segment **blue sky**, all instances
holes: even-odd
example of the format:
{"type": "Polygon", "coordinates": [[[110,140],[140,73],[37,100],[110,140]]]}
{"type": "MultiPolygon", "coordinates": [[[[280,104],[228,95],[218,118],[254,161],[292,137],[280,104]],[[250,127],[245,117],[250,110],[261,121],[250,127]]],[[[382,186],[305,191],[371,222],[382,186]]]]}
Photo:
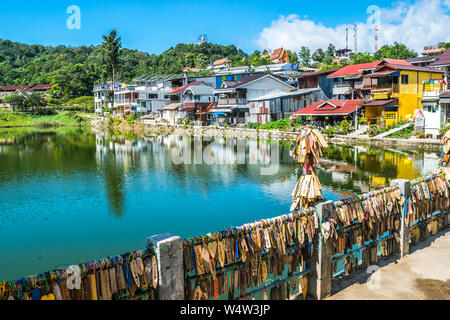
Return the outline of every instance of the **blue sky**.
{"type": "Polygon", "coordinates": [[[159,53],[180,42],[195,42],[200,34],[206,33],[211,43],[234,44],[248,52],[260,47],[257,42],[260,33],[280,17],[294,14],[303,19],[307,19],[331,28],[341,24],[367,20],[366,8],[373,3],[382,7],[391,5],[389,1],[331,1],[327,0],[317,1],[270,1],[266,0],[250,1],[154,1],[131,0],[123,1],[83,1],[79,0],[61,1],[27,1],[22,6],[18,1],[2,0],[0,15],[0,38],[32,44],[57,45],[61,44],[75,46],[101,43],[101,36],[116,27],[122,39],[125,47],[142,50],[151,53],[159,53]],[[69,5],[78,5],[81,10],[81,30],[67,30],[66,21],[69,16],[65,11],[69,5]]]}

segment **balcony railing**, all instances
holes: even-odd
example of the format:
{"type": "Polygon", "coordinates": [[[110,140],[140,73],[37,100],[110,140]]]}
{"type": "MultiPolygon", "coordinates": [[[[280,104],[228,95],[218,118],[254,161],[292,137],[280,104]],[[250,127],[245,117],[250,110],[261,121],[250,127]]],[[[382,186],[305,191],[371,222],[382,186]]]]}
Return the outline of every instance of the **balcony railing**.
{"type": "Polygon", "coordinates": [[[436,82],[438,83],[425,83],[423,88],[424,92],[434,92],[432,91],[438,92],[442,92],[446,90],[446,86],[445,83],[441,82],[436,82]]]}
{"type": "Polygon", "coordinates": [[[342,83],[338,83],[334,84],[334,88],[341,88],[352,87],[350,82],[344,82],[342,83]]]}
{"type": "Polygon", "coordinates": [[[219,105],[245,105],[247,104],[247,100],[244,98],[220,98],[218,102],[219,105]]]}
{"type": "Polygon", "coordinates": [[[364,85],[363,81],[358,81],[360,82],[355,82],[354,84],[354,88],[357,89],[362,89],[364,85]]]}
{"type": "Polygon", "coordinates": [[[384,85],[377,85],[372,87],[371,93],[399,93],[399,85],[397,84],[386,84],[384,85]]]}
{"type": "Polygon", "coordinates": [[[117,104],[125,104],[136,103],[136,99],[116,99],[115,102],[117,104]]]}

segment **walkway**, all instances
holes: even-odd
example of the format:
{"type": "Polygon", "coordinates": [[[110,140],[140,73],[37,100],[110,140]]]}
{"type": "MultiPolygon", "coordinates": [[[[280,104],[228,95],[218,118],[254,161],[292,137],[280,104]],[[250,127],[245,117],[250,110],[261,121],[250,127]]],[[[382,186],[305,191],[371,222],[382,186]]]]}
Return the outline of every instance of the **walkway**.
{"type": "Polygon", "coordinates": [[[411,253],[401,260],[387,259],[378,263],[379,269],[373,273],[371,279],[369,274],[363,271],[341,280],[333,280],[332,287],[332,296],[327,299],[334,300],[402,300],[411,299],[428,300],[443,299],[450,300],[450,232],[447,228],[447,233],[443,231],[415,246],[410,248],[411,253]]]}

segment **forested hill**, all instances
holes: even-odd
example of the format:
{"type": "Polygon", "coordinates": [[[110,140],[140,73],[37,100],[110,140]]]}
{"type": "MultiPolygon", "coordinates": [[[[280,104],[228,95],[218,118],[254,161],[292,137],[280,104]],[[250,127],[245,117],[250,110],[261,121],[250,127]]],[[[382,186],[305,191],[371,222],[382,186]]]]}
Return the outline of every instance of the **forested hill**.
{"type": "MultiPolygon", "coordinates": [[[[109,79],[102,66],[102,54],[100,46],[92,46],[68,47],[64,46],[52,47],[37,45],[29,45],[0,39],[0,85],[17,85],[51,83],[56,85],[56,89],[61,97],[67,99],[92,94],[92,89],[95,83],[109,79]]],[[[143,73],[181,74],[185,66],[201,68],[205,67],[211,62],[226,57],[239,62],[248,57],[242,50],[238,50],[235,46],[225,46],[207,43],[199,45],[189,44],[180,44],[158,55],[152,55],[140,51],[121,48],[121,68],[116,80],[128,82],[143,73]]]]}

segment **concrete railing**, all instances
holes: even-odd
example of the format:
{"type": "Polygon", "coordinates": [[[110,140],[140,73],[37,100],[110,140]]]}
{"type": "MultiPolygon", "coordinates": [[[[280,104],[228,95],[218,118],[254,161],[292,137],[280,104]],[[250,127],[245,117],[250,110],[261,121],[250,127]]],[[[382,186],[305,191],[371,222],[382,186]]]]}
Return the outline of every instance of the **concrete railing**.
{"type": "MultiPolygon", "coordinates": [[[[323,299],[331,296],[331,287],[333,276],[332,268],[333,260],[333,241],[322,232],[322,224],[329,223],[334,224],[332,220],[335,215],[335,203],[331,201],[324,201],[306,211],[302,211],[271,219],[234,229],[239,230],[240,236],[244,232],[259,232],[253,228],[266,228],[269,220],[273,229],[274,227],[284,238],[287,231],[278,231],[286,227],[286,222],[298,227],[301,220],[307,219],[306,225],[316,230],[312,239],[296,241],[291,233],[291,242],[293,250],[308,250],[306,268],[302,264],[300,274],[291,269],[288,275],[275,281],[275,285],[292,280],[293,275],[308,278],[308,294],[315,299],[323,299]]],[[[149,237],[146,242],[146,252],[151,252],[156,259],[151,268],[157,267],[158,280],[155,298],[162,300],[185,300],[189,298],[186,294],[186,279],[187,275],[185,242],[190,240],[184,240],[180,237],[170,234],[149,237]]],[[[400,200],[394,205],[400,204],[398,211],[400,218],[398,230],[398,244],[395,251],[400,259],[409,254],[410,228],[414,226],[414,221],[407,221],[409,209],[408,205],[414,200],[419,207],[418,201],[412,194],[411,181],[402,179],[392,180],[390,192],[399,190],[404,201],[400,200]]],[[[243,259],[238,242],[244,238],[235,238],[236,249],[238,253],[235,257],[235,263],[239,262],[245,268],[251,268],[252,263],[243,259]]],[[[445,206],[441,204],[441,215],[444,229],[449,225],[448,213],[449,201],[445,201],[445,206]]],[[[446,179],[445,173],[441,173],[414,181],[414,184],[425,182],[429,183],[430,179],[446,179]]],[[[283,254],[278,253],[277,259],[289,260],[288,250],[282,250],[283,254]]],[[[420,216],[421,221],[431,220],[433,212],[429,212],[420,216]]],[[[133,258],[139,256],[134,253],[127,255],[123,263],[130,263],[129,257],[133,258]]],[[[266,290],[273,288],[273,284],[264,286],[257,290],[266,290]]],[[[256,258],[262,258],[263,252],[253,252],[256,258]]],[[[99,268],[100,272],[105,265],[101,259],[99,268]]],[[[246,292],[240,292],[238,299],[246,296],[246,292]]],[[[442,194],[438,200],[435,193],[434,201],[442,200],[442,194]]],[[[286,241],[284,249],[291,249],[286,241]]],[[[448,192],[448,181],[444,181],[448,192]]],[[[203,240],[211,236],[198,237],[203,240]]],[[[106,268],[111,268],[110,264],[106,263],[106,268]]],[[[4,295],[0,297],[6,299],[8,295],[4,295]]],[[[93,265],[88,263],[84,267],[93,265]]],[[[383,210],[389,210],[388,206],[383,210]]],[[[20,284],[22,280],[15,282],[20,284]]],[[[105,291],[111,293],[110,289],[105,291]]],[[[414,210],[419,210],[417,206],[414,210]]],[[[414,214],[414,218],[419,216],[414,214]]],[[[67,283],[67,279],[62,282],[67,283]]]]}

